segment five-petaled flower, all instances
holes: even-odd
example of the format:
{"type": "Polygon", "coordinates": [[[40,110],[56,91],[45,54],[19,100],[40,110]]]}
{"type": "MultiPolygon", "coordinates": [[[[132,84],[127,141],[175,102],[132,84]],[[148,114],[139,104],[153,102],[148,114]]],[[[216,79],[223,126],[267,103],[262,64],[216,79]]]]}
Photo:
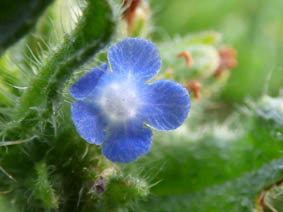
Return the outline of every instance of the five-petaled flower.
{"type": "Polygon", "coordinates": [[[153,43],[139,38],[126,38],[109,48],[108,57],[110,68],[105,63],[98,67],[96,67],[75,83],[70,89],[71,95],[77,100],[73,103],[71,108],[72,114],[72,119],[79,134],[83,138],[89,143],[98,145],[102,145],[102,153],[110,160],[114,162],[127,163],[135,160],[139,157],[149,152],[152,140],[152,133],[150,127],[159,130],[170,130],[175,129],[181,125],[186,118],[190,108],[190,100],[187,90],[177,83],[167,80],[160,80],[148,83],[146,82],[155,76],[161,67],[161,61],[159,52],[153,43]]]}

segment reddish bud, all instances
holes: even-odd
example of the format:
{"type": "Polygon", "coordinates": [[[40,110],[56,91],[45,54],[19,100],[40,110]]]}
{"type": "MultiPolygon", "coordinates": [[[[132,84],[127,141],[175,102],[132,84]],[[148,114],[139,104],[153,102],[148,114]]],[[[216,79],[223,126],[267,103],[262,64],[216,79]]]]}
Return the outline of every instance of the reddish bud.
{"type": "Polygon", "coordinates": [[[181,58],[182,56],[184,58],[186,62],[186,66],[189,68],[192,66],[193,62],[192,56],[189,52],[185,51],[182,52],[177,55],[177,58],[181,58]]]}
{"type": "Polygon", "coordinates": [[[215,77],[220,77],[225,71],[233,68],[237,65],[236,52],[233,48],[229,47],[223,47],[218,49],[218,53],[220,57],[220,62],[218,67],[215,73],[214,72],[215,77]]]}
{"type": "Polygon", "coordinates": [[[200,90],[202,89],[202,85],[197,81],[195,80],[191,80],[193,81],[190,81],[184,84],[184,87],[189,91],[193,93],[195,98],[199,100],[200,98],[200,90]]]}
{"type": "Polygon", "coordinates": [[[123,17],[127,22],[130,26],[131,24],[132,23],[134,19],[136,14],[136,10],[139,5],[140,4],[142,0],[124,0],[123,3],[123,7],[127,7],[123,13],[123,17]]]}

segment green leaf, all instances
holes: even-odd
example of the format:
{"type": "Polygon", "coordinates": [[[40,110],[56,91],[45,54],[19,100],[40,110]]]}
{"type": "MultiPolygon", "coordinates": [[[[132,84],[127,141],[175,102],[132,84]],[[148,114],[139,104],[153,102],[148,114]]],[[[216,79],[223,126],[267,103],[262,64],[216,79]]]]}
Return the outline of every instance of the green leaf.
{"type": "Polygon", "coordinates": [[[53,0],[16,0],[12,1],[8,0],[1,0],[0,5],[0,55],[7,48],[14,43],[24,35],[29,32],[36,22],[42,13],[53,0]]]}
{"type": "Polygon", "coordinates": [[[231,211],[235,212],[252,211],[256,206],[256,199],[262,190],[275,183],[283,178],[283,167],[282,169],[283,159],[279,159],[271,162],[259,169],[243,175],[241,178],[230,181],[224,184],[208,188],[201,192],[191,193],[179,196],[173,196],[162,198],[154,198],[149,202],[145,202],[144,211],[161,212],[180,212],[187,211],[210,212],[216,212],[223,211],[227,212],[231,211]]]}

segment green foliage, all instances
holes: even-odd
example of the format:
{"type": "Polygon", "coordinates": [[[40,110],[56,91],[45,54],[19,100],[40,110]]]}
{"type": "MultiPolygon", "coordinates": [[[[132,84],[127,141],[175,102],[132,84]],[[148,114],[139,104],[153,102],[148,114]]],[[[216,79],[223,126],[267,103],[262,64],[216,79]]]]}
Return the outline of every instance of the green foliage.
{"type": "MultiPolygon", "coordinates": [[[[57,52],[53,52],[53,54],[45,63],[41,68],[40,74],[31,84],[27,92],[23,95],[17,108],[17,113],[20,114],[18,118],[22,119],[24,121],[22,114],[26,114],[27,119],[33,119],[34,113],[42,113],[35,116],[41,116],[45,118],[49,118],[58,100],[58,95],[62,94],[62,89],[65,82],[71,75],[73,70],[88,59],[100,49],[104,47],[106,42],[110,39],[111,34],[113,31],[113,21],[111,16],[111,12],[108,5],[102,1],[90,1],[89,6],[85,9],[84,14],[71,35],[66,35],[64,41],[57,52]],[[37,111],[29,111],[33,107],[37,111]],[[105,17],[109,17],[106,20],[105,17]],[[39,108],[42,106],[43,104],[43,108],[39,108]]],[[[27,126],[33,125],[36,123],[28,123],[27,126]]]]}
{"type": "MultiPolygon", "coordinates": [[[[124,211],[128,208],[135,210],[139,208],[137,204],[149,194],[148,186],[144,180],[137,177],[128,176],[122,175],[118,175],[109,178],[105,185],[105,193],[102,192],[98,195],[94,195],[95,200],[98,203],[91,209],[94,211],[120,211],[118,210],[124,211]]],[[[104,184],[99,184],[96,186],[101,186],[104,184]]]]}
{"type": "Polygon", "coordinates": [[[51,184],[49,181],[48,176],[48,169],[46,164],[42,162],[40,163],[35,165],[36,173],[37,174],[34,186],[34,198],[39,200],[42,201],[45,208],[58,208],[58,201],[55,194],[51,184]]]}
{"type": "MultiPolygon", "coordinates": [[[[39,73],[31,78],[28,83],[28,88],[21,94],[18,102],[12,109],[14,115],[9,117],[10,121],[4,125],[1,131],[2,137],[6,139],[2,146],[12,145],[8,151],[1,149],[1,164],[3,167],[2,186],[9,191],[6,197],[14,202],[21,210],[28,211],[35,211],[56,208],[67,211],[71,208],[85,207],[83,204],[79,205],[77,198],[82,186],[95,180],[96,175],[92,168],[85,172],[85,167],[95,167],[97,160],[93,158],[90,159],[87,155],[95,147],[90,147],[84,142],[78,142],[78,137],[73,135],[73,130],[69,123],[59,130],[57,125],[65,123],[64,112],[58,111],[66,111],[66,118],[69,118],[69,109],[65,110],[60,110],[61,106],[64,107],[61,100],[66,81],[68,80],[78,66],[85,62],[106,45],[114,32],[114,23],[112,15],[112,10],[107,1],[88,1],[82,12],[83,14],[79,19],[76,27],[71,33],[64,36],[63,42],[59,43],[55,50],[50,50],[41,60],[40,64],[37,64],[36,69],[39,69],[39,73]],[[27,141],[26,144],[16,145],[24,142],[27,141]],[[11,179],[17,183],[10,183],[11,179]],[[19,167],[19,162],[24,163],[19,167]],[[7,139],[12,139],[8,143],[7,139]],[[49,154],[54,156],[49,158],[49,154]],[[83,157],[85,159],[80,163],[83,157]]],[[[82,192],[82,198],[86,198],[82,192]]]]}
{"type": "Polygon", "coordinates": [[[145,211],[162,211],[179,212],[184,211],[184,208],[189,211],[211,212],[222,211],[232,211],[234,212],[251,211],[255,208],[256,198],[267,185],[271,185],[283,177],[283,171],[281,165],[283,161],[282,159],[278,159],[264,166],[260,169],[244,175],[240,178],[235,180],[229,181],[223,185],[219,185],[208,188],[202,192],[192,193],[186,195],[161,198],[156,198],[152,200],[152,202],[145,204],[152,207],[145,206],[145,211]]]}
{"type": "MultiPolygon", "coordinates": [[[[268,204],[263,205],[264,211],[271,210],[270,205],[279,211],[282,206],[282,185],[278,183],[283,179],[282,165],[283,135],[283,96],[272,97],[266,94],[279,94],[280,77],[277,73],[278,67],[270,78],[270,88],[261,82],[254,82],[255,71],[248,74],[249,67],[254,70],[270,68],[270,64],[265,66],[267,53],[262,51],[268,45],[258,41],[267,36],[275,45],[277,36],[272,31],[267,35],[253,36],[251,32],[255,29],[260,32],[260,23],[265,21],[272,7],[282,3],[277,0],[271,3],[258,0],[260,11],[245,6],[245,1],[204,1],[193,5],[194,1],[151,1],[153,14],[145,1],[140,7],[132,26],[128,26],[124,19],[120,18],[122,12],[121,1],[100,0],[70,1],[57,0],[45,12],[34,27],[40,14],[53,1],[31,1],[1,2],[9,8],[0,7],[0,30],[5,16],[14,19],[8,30],[0,35],[1,56],[0,61],[0,133],[2,142],[0,142],[0,211],[95,211],[99,212],[156,211],[181,212],[185,211],[214,212],[232,212],[260,211],[261,204],[258,200],[263,191],[267,194],[261,198],[268,204]],[[107,61],[105,47],[112,41],[120,39],[128,34],[155,39],[162,58],[162,69],[156,79],[170,79],[185,84],[197,80],[203,87],[200,92],[202,98],[198,102],[191,91],[192,107],[188,120],[178,130],[171,132],[155,132],[151,152],[137,161],[127,165],[115,164],[102,157],[100,146],[87,144],[77,133],[70,118],[70,102],[73,101],[68,93],[68,88],[72,82],[95,65],[107,61]],[[219,78],[214,76],[222,61],[218,48],[228,43],[237,46],[239,58],[238,72],[226,72],[219,78]],[[266,93],[256,100],[247,100],[239,105],[234,102],[243,101],[243,92],[248,90],[255,97],[264,89],[266,93]],[[188,68],[184,59],[176,56],[185,50],[192,56],[193,63],[188,68]],[[167,38],[164,32],[151,24],[151,13],[157,25],[167,30],[174,38],[167,38]],[[221,33],[210,31],[187,33],[193,31],[210,29],[210,24],[215,24],[221,33]],[[250,17],[251,29],[241,28],[246,17],[250,17]],[[16,40],[26,34],[25,38],[7,50],[16,40]],[[15,11],[21,11],[24,18],[20,19],[15,11]],[[35,4],[35,7],[24,7],[28,3],[35,4]],[[27,34],[31,27],[35,29],[32,34],[27,34]],[[158,12],[158,4],[162,10],[162,14],[158,12]],[[182,36],[176,36],[176,29],[182,36]],[[226,19],[231,11],[233,16],[226,19]],[[157,30],[150,34],[153,29],[157,30]]],[[[282,29],[276,24],[277,18],[272,16],[275,31],[282,29]]],[[[274,64],[279,64],[278,60],[271,55],[274,64]]]]}

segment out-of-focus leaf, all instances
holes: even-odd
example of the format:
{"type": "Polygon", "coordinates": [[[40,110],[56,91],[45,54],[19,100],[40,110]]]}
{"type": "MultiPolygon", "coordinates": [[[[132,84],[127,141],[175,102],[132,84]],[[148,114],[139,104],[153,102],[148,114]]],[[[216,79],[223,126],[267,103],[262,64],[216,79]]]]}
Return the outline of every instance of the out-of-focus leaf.
{"type": "Polygon", "coordinates": [[[31,29],[34,25],[42,13],[45,9],[53,0],[13,0],[15,1],[7,0],[1,0],[0,3],[0,54],[7,48],[14,43],[31,29]]]}
{"type": "Polygon", "coordinates": [[[256,206],[256,199],[262,190],[283,178],[283,168],[282,170],[283,159],[279,159],[271,162],[259,169],[243,175],[241,178],[230,181],[224,184],[211,187],[201,192],[191,193],[186,195],[174,196],[162,198],[153,198],[152,201],[145,204],[145,211],[158,212],[181,212],[186,211],[209,212],[226,212],[230,211],[237,212],[252,211],[256,206]]]}

